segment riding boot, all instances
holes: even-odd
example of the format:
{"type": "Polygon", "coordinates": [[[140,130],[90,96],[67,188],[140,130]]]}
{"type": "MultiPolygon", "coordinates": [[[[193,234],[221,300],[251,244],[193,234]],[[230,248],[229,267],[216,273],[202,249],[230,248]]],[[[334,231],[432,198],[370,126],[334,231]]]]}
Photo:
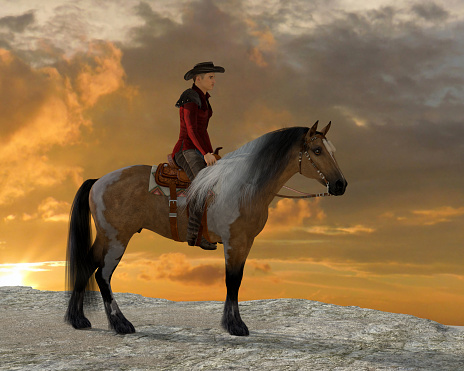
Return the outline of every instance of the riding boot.
{"type": "MultiPolygon", "coordinates": [[[[195,212],[190,212],[189,221],[187,231],[187,241],[190,246],[195,246],[197,238],[201,224],[203,210],[195,210],[195,212]]],[[[209,250],[217,250],[217,247],[215,243],[211,243],[202,237],[199,245],[202,249],[209,250]]]]}

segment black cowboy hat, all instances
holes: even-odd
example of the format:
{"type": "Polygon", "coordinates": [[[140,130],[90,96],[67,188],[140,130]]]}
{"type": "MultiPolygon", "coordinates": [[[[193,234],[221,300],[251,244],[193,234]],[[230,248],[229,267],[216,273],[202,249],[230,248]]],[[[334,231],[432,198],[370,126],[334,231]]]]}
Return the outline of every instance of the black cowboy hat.
{"type": "Polygon", "coordinates": [[[216,73],[224,73],[225,69],[222,67],[218,66],[214,66],[213,62],[202,62],[197,64],[196,64],[193,69],[189,70],[184,76],[185,81],[186,80],[190,80],[196,75],[213,72],[216,73]]]}

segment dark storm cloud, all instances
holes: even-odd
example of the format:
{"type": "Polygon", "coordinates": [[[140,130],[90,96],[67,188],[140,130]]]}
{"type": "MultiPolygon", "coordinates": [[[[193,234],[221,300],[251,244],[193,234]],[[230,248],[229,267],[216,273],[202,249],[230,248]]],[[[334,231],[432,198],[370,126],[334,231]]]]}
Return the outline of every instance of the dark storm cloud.
{"type": "Polygon", "coordinates": [[[6,16],[0,18],[0,48],[4,48],[8,50],[12,49],[11,44],[15,39],[16,34],[20,34],[24,32],[27,28],[35,22],[35,18],[34,11],[30,11],[22,15],[16,16],[6,16]]]}
{"type": "Polygon", "coordinates": [[[158,13],[153,11],[149,4],[144,2],[140,2],[134,9],[135,13],[141,17],[145,22],[145,26],[141,28],[137,28],[132,31],[132,36],[140,41],[141,41],[148,35],[151,37],[156,37],[166,33],[170,31],[175,27],[175,23],[167,17],[163,17],[162,15],[158,13]]]}
{"type": "Polygon", "coordinates": [[[34,11],[30,11],[20,16],[8,16],[0,18],[0,29],[6,28],[14,32],[18,32],[19,33],[24,32],[26,28],[35,22],[34,11]]]}
{"type": "MultiPolygon", "coordinates": [[[[313,112],[340,111],[347,118],[357,118],[365,124],[387,124],[418,125],[422,120],[447,121],[441,113],[455,121],[460,120],[463,76],[462,64],[457,61],[463,57],[461,41],[453,38],[453,30],[443,31],[443,24],[436,28],[425,28],[410,18],[405,20],[404,10],[393,7],[388,7],[362,12],[339,12],[327,22],[311,23],[311,27],[298,36],[278,35],[278,30],[286,18],[284,6],[270,18],[267,14],[255,21],[259,24],[274,24],[273,28],[282,54],[279,63],[286,63],[288,68],[280,68],[279,73],[287,76],[287,83],[277,87],[283,94],[286,104],[295,112],[302,107],[310,107],[313,112]]],[[[424,9],[439,9],[428,4],[424,9]]]]}
{"type": "Polygon", "coordinates": [[[453,81],[454,76],[446,71],[441,71],[441,66],[452,58],[459,47],[459,41],[426,32],[411,23],[401,23],[394,9],[388,8],[377,11],[372,11],[366,14],[347,14],[330,23],[316,28],[313,32],[293,39],[284,46],[288,58],[301,68],[301,83],[310,89],[303,90],[309,101],[321,105],[347,108],[354,115],[360,115],[367,123],[378,124],[389,124],[397,122],[397,117],[406,120],[403,124],[408,125],[413,124],[419,120],[424,109],[430,112],[432,107],[442,103],[438,97],[442,89],[453,87],[459,91],[462,83],[462,78],[453,81]]]}
{"type": "Polygon", "coordinates": [[[155,279],[166,279],[171,281],[178,282],[188,285],[202,285],[209,286],[214,285],[224,280],[224,269],[221,265],[209,264],[200,264],[196,266],[192,266],[186,255],[179,253],[169,253],[167,254],[162,254],[157,261],[152,261],[144,260],[135,262],[135,265],[142,268],[142,272],[138,277],[143,280],[148,281],[155,279]]]}
{"type": "Polygon", "coordinates": [[[423,3],[417,3],[412,7],[412,11],[421,17],[428,21],[445,21],[449,16],[449,12],[432,2],[427,2],[423,3]]]}

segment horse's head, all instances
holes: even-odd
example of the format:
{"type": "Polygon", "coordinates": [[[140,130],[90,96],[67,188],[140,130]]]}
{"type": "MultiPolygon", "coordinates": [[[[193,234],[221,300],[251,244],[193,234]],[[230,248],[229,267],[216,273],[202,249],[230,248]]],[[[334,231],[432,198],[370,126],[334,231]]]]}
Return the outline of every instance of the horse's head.
{"type": "Polygon", "coordinates": [[[329,193],[336,196],[344,194],[347,184],[334,156],[335,148],[331,142],[325,137],[330,128],[331,122],[319,132],[317,130],[318,120],[311,128],[305,136],[303,148],[300,154],[300,173],[307,177],[315,179],[328,188],[329,193]]]}

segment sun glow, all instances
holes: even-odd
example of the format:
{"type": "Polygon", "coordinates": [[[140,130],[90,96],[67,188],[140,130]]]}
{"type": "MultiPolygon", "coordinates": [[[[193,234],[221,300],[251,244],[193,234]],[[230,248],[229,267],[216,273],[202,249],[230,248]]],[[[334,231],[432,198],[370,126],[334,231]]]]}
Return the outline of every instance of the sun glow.
{"type": "Polygon", "coordinates": [[[64,274],[63,270],[65,266],[65,261],[47,261],[45,262],[26,263],[6,264],[0,264],[0,286],[30,286],[34,288],[40,288],[44,282],[55,281],[57,280],[53,278],[58,271],[61,277],[64,274]]]}
{"type": "Polygon", "coordinates": [[[20,268],[14,267],[12,269],[0,268],[0,286],[22,286],[23,284],[23,275],[20,268]]]}

